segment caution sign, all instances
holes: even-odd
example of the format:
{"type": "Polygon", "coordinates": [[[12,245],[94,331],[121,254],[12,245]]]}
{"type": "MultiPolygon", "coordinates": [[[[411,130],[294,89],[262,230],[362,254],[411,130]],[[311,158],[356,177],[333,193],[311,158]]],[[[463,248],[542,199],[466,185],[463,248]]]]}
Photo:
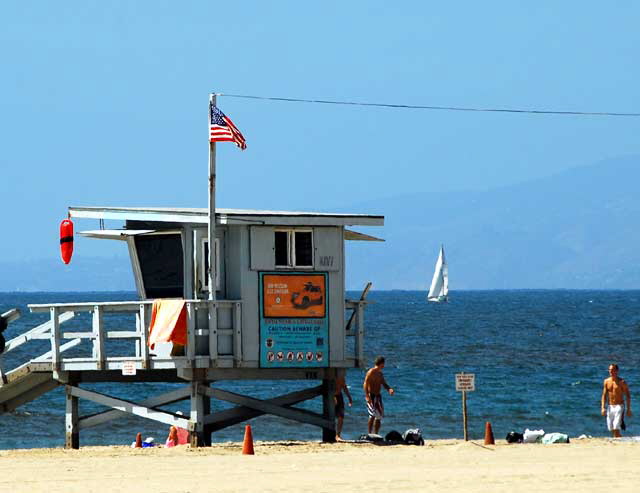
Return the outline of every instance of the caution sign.
{"type": "Polygon", "coordinates": [[[456,381],[456,391],[464,391],[466,392],[471,391],[475,391],[475,374],[471,373],[455,373],[456,381]]]}
{"type": "Polygon", "coordinates": [[[329,309],[327,298],[328,279],[326,273],[290,272],[284,273],[260,272],[260,368],[277,368],[328,367],[329,341],[329,309]]]}

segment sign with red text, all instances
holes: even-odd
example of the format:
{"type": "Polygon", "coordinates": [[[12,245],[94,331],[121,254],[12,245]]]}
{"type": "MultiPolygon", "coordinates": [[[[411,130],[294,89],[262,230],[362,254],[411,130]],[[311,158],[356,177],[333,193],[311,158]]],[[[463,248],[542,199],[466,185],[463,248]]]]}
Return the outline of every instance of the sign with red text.
{"type": "Polygon", "coordinates": [[[475,374],[471,373],[459,373],[455,375],[456,379],[456,391],[475,391],[475,374]]]}

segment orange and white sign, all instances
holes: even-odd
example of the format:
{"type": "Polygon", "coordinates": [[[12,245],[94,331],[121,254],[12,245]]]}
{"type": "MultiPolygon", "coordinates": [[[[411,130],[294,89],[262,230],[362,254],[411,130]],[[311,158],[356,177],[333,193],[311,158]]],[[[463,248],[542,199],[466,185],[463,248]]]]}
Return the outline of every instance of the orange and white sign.
{"type": "Polygon", "coordinates": [[[264,274],[263,279],[263,317],[268,318],[320,318],[326,316],[326,288],[324,275],[311,275],[264,274]]]}

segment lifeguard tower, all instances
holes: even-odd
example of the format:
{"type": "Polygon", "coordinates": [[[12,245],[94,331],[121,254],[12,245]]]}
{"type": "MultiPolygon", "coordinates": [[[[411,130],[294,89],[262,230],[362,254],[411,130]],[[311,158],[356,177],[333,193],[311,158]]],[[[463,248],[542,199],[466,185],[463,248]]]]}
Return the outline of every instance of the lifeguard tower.
{"type": "MultiPolygon", "coordinates": [[[[219,209],[215,210],[215,300],[211,299],[208,272],[209,246],[208,209],[89,207],[69,207],[69,218],[124,222],[121,228],[83,231],[80,235],[123,242],[127,246],[140,301],[29,305],[30,311],[49,313],[49,321],[6,343],[5,353],[33,339],[49,339],[50,351],[3,375],[0,390],[0,411],[7,412],[62,384],[66,390],[66,448],[79,448],[79,430],[104,423],[128,413],[190,430],[192,446],[209,445],[212,432],[266,413],[321,427],[323,441],[335,441],[333,398],[336,378],[350,368],[363,367],[365,299],[345,301],[345,240],[374,241],[378,239],[347,228],[354,226],[383,226],[383,216],[371,215],[219,209]],[[182,299],[186,313],[186,344],[178,351],[157,346],[153,352],[149,347],[151,308],[155,299],[182,299]],[[284,380],[318,381],[317,385],[299,391],[262,400],[216,388],[215,382],[226,380],[284,380]],[[81,388],[84,382],[182,382],[185,386],[162,395],[148,396],[135,402],[81,388]],[[86,417],[78,414],[78,399],[88,399],[113,409],[86,417]],[[86,330],[64,331],[64,323],[79,312],[91,313],[86,330]],[[131,327],[105,330],[105,319],[130,313],[131,327]],[[161,409],[166,405],[189,398],[189,417],[161,409]],[[294,407],[299,402],[322,396],[322,413],[294,407]],[[236,407],[216,411],[215,399],[232,403],[236,407]],[[120,350],[123,340],[133,341],[130,351],[120,350]],[[120,344],[109,344],[118,338],[120,344]]],[[[4,314],[9,322],[17,317],[16,312],[4,314]]]]}

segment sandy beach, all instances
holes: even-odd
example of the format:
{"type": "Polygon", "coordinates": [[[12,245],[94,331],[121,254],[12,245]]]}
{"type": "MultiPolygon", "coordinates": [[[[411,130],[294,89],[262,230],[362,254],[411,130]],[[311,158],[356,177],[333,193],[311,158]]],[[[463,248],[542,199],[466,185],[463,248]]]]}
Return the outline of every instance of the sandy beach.
{"type": "Polygon", "coordinates": [[[539,444],[510,445],[501,440],[494,446],[484,446],[481,441],[443,440],[429,441],[423,446],[381,446],[351,443],[327,444],[303,442],[255,442],[255,456],[243,456],[241,443],[218,444],[208,448],[192,449],[188,447],[135,449],[120,446],[102,447],[85,447],[78,450],[44,449],[0,451],[0,492],[83,492],[92,491],[156,493],[169,492],[246,491],[278,492],[287,491],[329,492],[386,491],[510,492],[515,491],[554,491],[577,492],[603,491],[612,487],[618,492],[637,492],[640,481],[640,441],[624,441],[599,438],[572,441],[568,444],[543,445],[539,444]]]}

